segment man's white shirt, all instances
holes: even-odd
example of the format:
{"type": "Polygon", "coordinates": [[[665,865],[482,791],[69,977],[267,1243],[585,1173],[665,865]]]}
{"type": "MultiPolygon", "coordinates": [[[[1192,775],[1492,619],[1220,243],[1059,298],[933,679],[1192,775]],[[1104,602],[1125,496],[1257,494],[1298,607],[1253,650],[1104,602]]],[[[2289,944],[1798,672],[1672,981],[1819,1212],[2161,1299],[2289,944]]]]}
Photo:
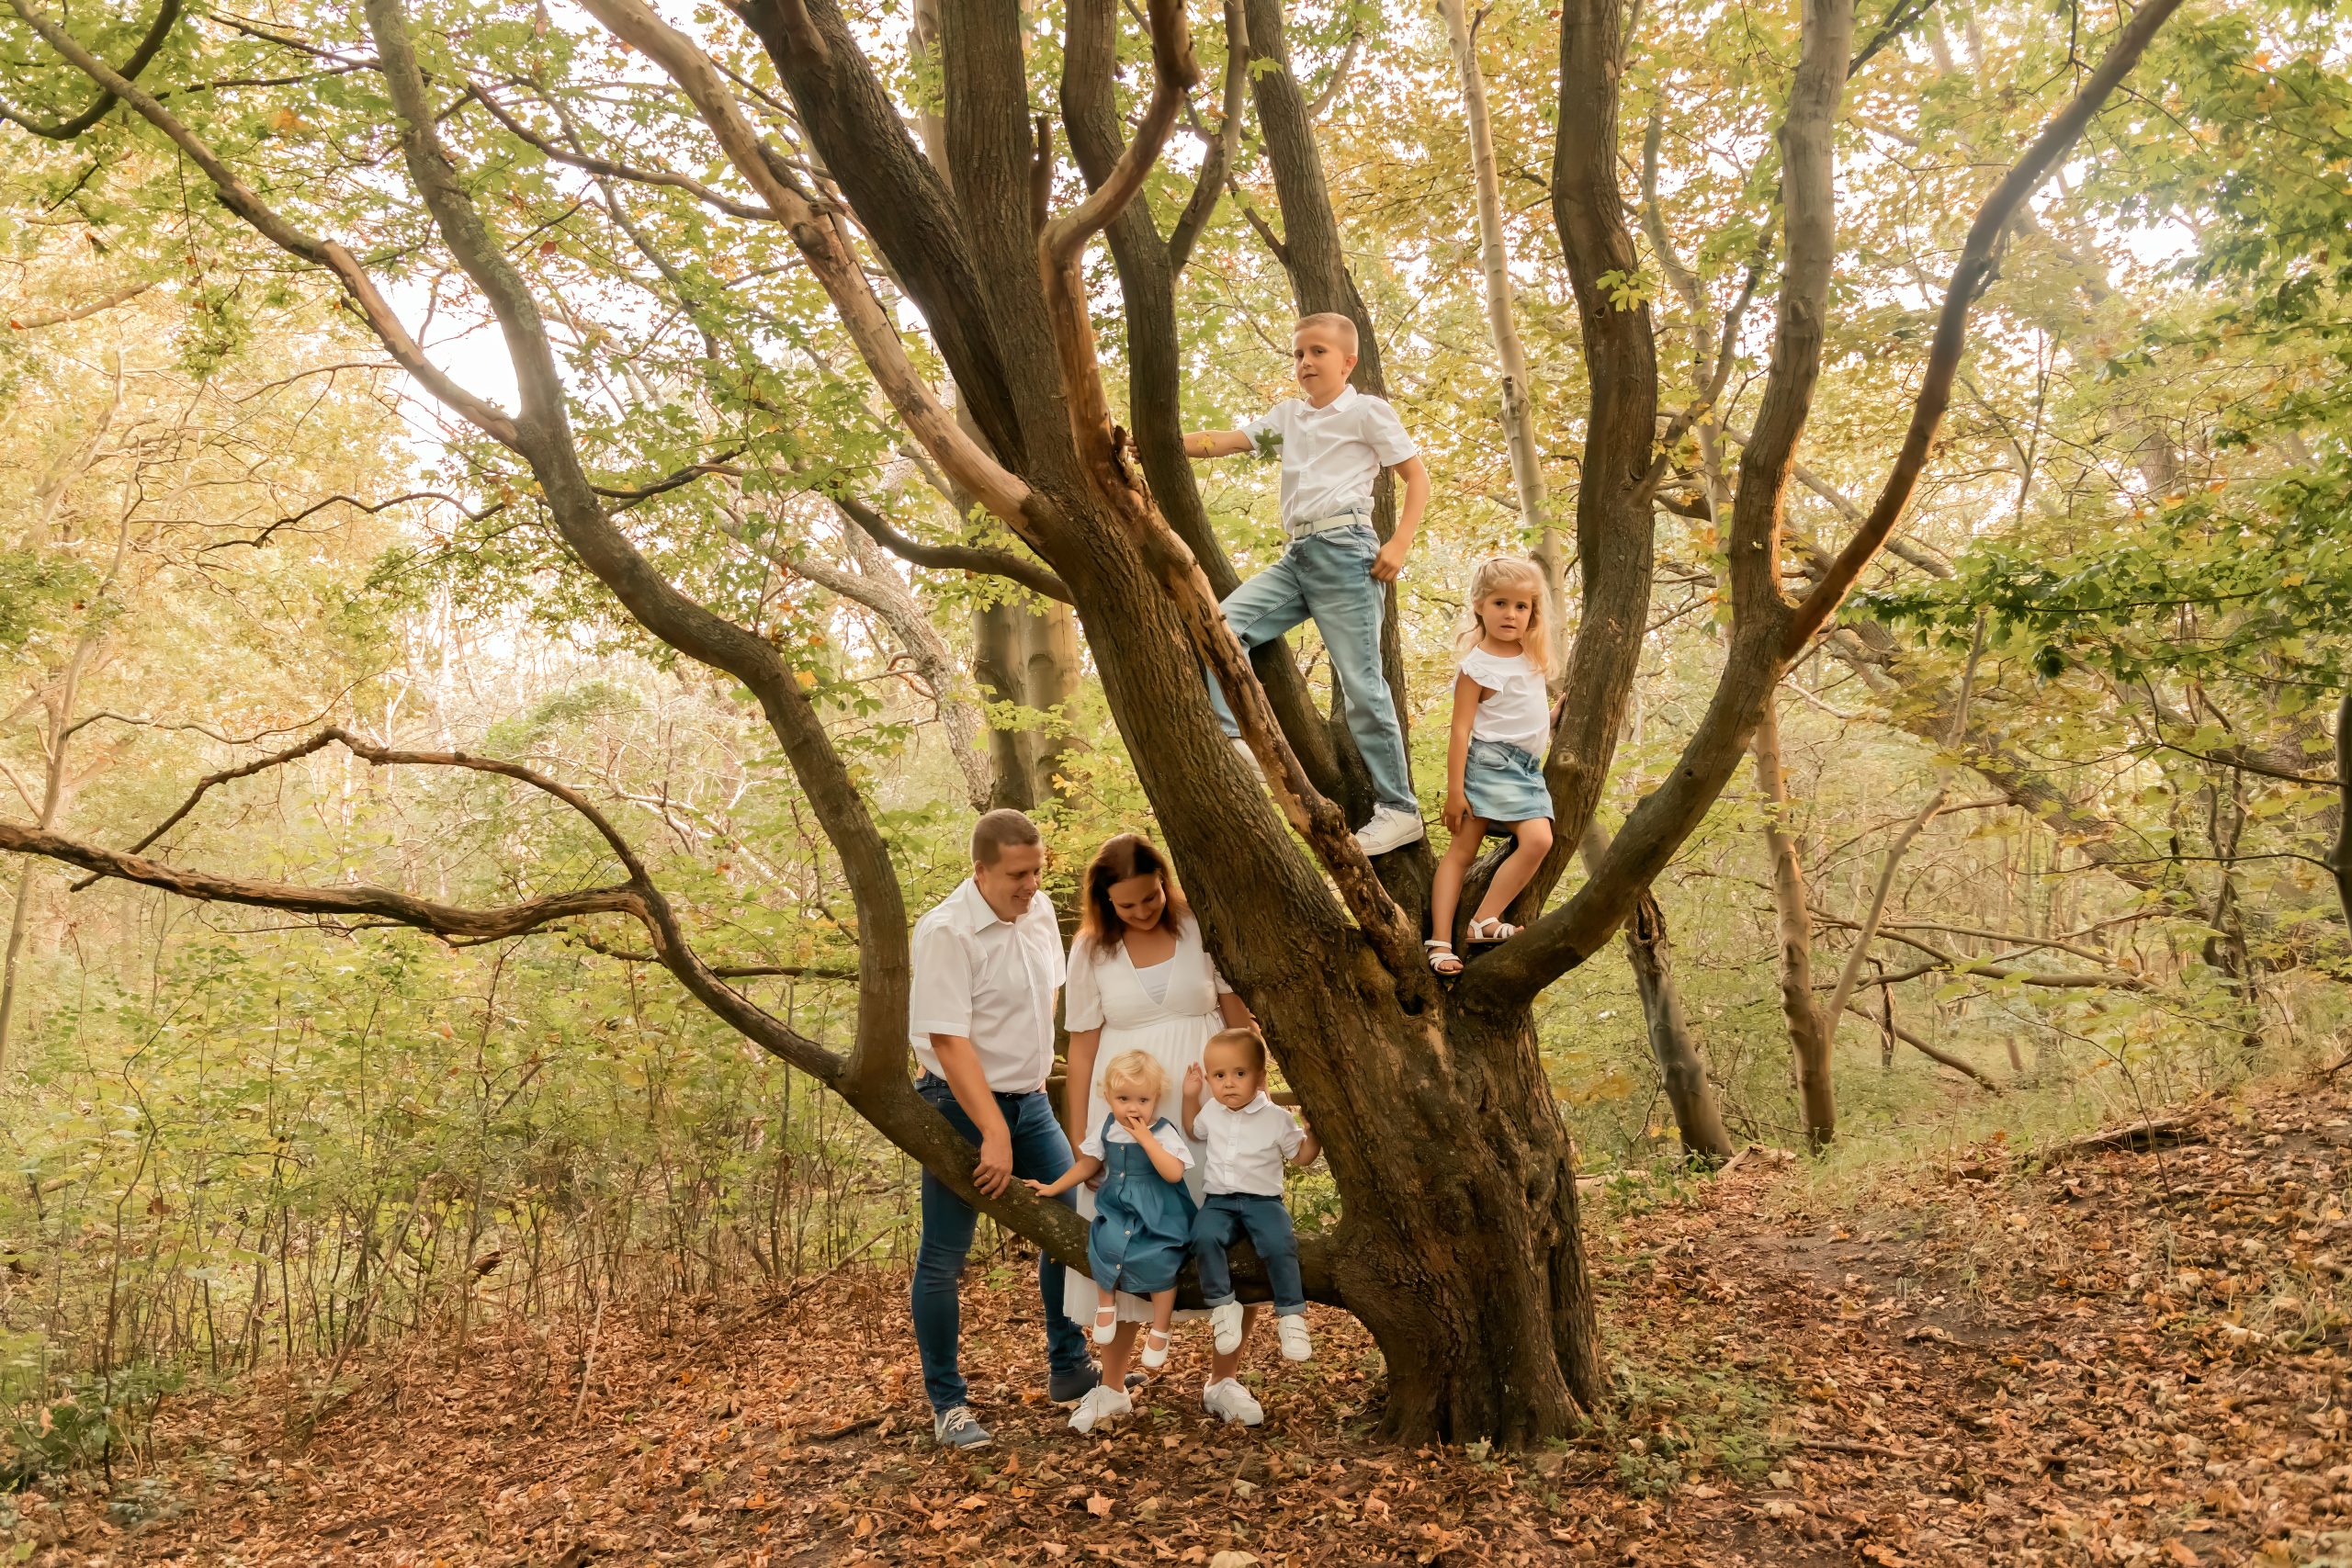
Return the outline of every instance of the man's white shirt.
{"type": "Polygon", "coordinates": [[[1280,436],[1282,520],[1293,528],[1354,512],[1371,515],[1374,482],[1382,468],[1401,463],[1418,455],[1417,446],[1386,400],[1349,387],[1321,410],[1298,398],[1286,399],[1239,429],[1254,444],[1268,432],[1280,436]]]}
{"type": "Polygon", "coordinates": [[[1211,1195],[1225,1193],[1281,1197],[1284,1190],[1284,1165],[1302,1146],[1305,1135],[1288,1109],[1277,1104],[1262,1090],[1238,1111],[1212,1099],[1204,1100],[1194,1119],[1193,1134],[1206,1145],[1205,1191],[1211,1195]]]}
{"type": "Polygon", "coordinates": [[[1026,1093],[1042,1088],[1053,1064],[1054,998],[1067,973],[1055,910],[1044,891],[1035,894],[1017,921],[1002,921],[969,878],[917,922],[912,934],[910,1024],[914,1054],[926,1071],[944,1077],[928,1037],[935,1032],[970,1039],[991,1092],[1026,1093]]]}

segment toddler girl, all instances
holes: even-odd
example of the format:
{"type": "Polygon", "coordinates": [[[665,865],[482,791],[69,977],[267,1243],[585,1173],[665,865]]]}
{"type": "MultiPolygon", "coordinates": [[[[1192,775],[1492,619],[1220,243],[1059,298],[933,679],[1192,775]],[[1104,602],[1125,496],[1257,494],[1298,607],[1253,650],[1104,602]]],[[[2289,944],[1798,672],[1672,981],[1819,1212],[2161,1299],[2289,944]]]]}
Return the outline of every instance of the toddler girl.
{"type": "Polygon", "coordinates": [[[1103,1069],[1101,1083],[1110,1112],[1080,1145],[1078,1159],[1053,1183],[1028,1182],[1040,1196],[1053,1198],[1102,1173],[1089,1238],[1089,1265],[1100,1299],[1091,1331],[1095,1343],[1108,1345],[1117,1331],[1116,1292],[1148,1297],[1155,1312],[1139,1358],[1144,1367],[1157,1370],[1168,1360],[1177,1275],[1189,1249],[1195,1207],[1183,1181],[1192,1161],[1191,1148],[1172,1122],[1155,1114],[1166,1087],[1164,1069],[1150,1054],[1138,1050],[1117,1055],[1103,1069]]]}
{"type": "Polygon", "coordinates": [[[1425,943],[1433,970],[1453,976],[1464,968],[1450,939],[1463,883],[1487,834],[1498,829],[1516,838],[1516,848],[1497,870],[1465,936],[1470,944],[1500,942],[1519,931],[1500,917],[1533,875],[1552,844],[1552,804],[1540,762],[1548,745],[1554,715],[1545,705],[1551,637],[1543,573],[1532,559],[1503,557],[1485,560],[1474,573],[1457,647],[1464,649],[1455,682],[1443,819],[1453,838],[1433,877],[1430,937],[1425,943]]]}

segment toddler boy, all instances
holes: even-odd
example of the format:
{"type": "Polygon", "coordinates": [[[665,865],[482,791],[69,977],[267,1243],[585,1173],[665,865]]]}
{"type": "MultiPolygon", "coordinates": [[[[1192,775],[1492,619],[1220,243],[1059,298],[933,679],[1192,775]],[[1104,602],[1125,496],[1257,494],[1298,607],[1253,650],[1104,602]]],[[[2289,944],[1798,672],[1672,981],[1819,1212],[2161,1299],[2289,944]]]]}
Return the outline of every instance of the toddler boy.
{"type": "Polygon", "coordinates": [[[1221,1030],[1204,1044],[1202,1064],[1187,1069],[1182,1107],[1185,1127],[1206,1145],[1205,1196],[1193,1220],[1193,1243],[1202,1296],[1208,1306],[1216,1353],[1229,1355],[1240,1346],[1244,1311],[1234,1294],[1227,1247],[1246,1234],[1266,1269],[1277,1319],[1278,1343],[1285,1359],[1305,1361],[1311,1353],[1295,1226],[1283,1205],[1285,1161],[1305,1167],[1320,1154],[1317,1139],[1264,1091],[1266,1046],[1253,1029],[1221,1030]]]}

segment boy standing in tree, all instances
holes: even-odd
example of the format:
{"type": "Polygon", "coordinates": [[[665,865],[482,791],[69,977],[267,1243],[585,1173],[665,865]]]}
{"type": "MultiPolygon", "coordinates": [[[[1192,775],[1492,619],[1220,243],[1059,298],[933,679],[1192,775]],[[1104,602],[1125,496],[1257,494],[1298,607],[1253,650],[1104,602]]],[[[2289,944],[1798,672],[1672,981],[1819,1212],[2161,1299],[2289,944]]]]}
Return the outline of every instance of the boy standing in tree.
{"type": "MultiPolygon", "coordinates": [[[[1382,671],[1380,646],[1385,586],[1398,577],[1426,506],[1430,484],[1416,446],[1388,403],[1348,385],[1358,356],[1358,330],[1349,316],[1327,312],[1301,318],[1295,333],[1295,374],[1303,396],[1283,400],[1238,431],[1186,434],[1186,455],[1202,459],[1278,448],[1285,549],[1274,566],[1241,585],[1222,604],[1225,619],[1246,649],[1274,640],[1310,616],[1322,635],[1346,707],[1347,725],[1370,774],[1377,805],[1356,838],[1367,856],[1383,854],[1424,838],[1425,829],[1410,784],[1401,724],[1382,671]],[[1371,525],[1374,483],[1384,467],[1395,470],[1406,487],[1395,533],[1383,547],[1371,525]]],[[[1208,693],[1220,723],[1254,767],[1222,691],[1212,678],[1208,693]]]]}

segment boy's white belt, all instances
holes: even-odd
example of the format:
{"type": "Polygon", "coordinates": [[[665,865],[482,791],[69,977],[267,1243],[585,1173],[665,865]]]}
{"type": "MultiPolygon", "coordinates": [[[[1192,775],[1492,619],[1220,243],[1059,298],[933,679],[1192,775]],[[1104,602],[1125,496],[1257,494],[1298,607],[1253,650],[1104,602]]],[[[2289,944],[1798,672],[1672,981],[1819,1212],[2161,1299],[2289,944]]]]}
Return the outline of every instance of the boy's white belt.
{"type": "Polygon", "coordinates": [[[1295,525],[1284,524],[1287,539],[1294,541],[1370,523],[1369,515],[1362,513],[1347,513],[1295,525]]]}

